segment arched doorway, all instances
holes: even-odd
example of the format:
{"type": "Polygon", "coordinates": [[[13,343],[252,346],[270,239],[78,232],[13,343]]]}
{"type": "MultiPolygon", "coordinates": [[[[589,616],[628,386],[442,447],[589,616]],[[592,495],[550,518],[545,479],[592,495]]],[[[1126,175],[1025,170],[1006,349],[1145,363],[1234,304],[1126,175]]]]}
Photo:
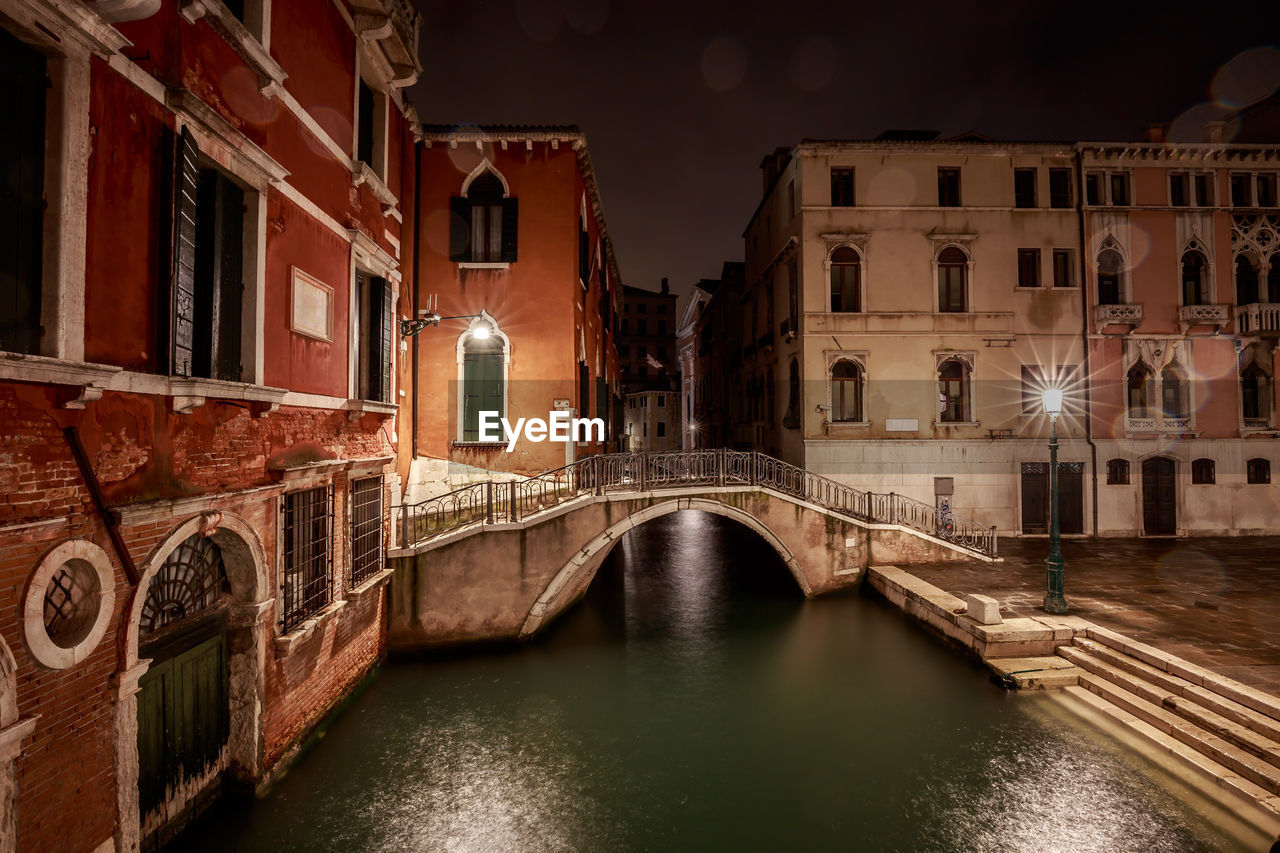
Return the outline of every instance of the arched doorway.
{"type": "Polygon", "coordinates": [[[139,809],[144,841],[154,837],[183,812],[198,811],[185,793],[215,790],[227,765],[227,746],[229,731],[229,659],[228,632],[231,592],[221,548],[211,538],[197,531],[180,543],[162,563],[146,592],[139,625],[139,657],[152,662],[139,681],[138,710],[139,809]]]}
{"type": "Polygon", "coordinates": [[[1143,530],[1146,535],[1176,535],[1176,468],[1174,460],[1164,457],[1154,457],[1144,461],[1142,467],[1143,530]]]}

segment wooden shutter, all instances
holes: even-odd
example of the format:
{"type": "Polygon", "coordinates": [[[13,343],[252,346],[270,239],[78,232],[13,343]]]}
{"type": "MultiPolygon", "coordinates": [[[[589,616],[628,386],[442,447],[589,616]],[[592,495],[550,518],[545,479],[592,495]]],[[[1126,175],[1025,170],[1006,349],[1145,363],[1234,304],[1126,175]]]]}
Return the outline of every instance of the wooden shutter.
{"type": "Polygon", "coordinates": [[[589,236],[585,228],[585,224],[580,219],[579,238],[579,278],[584,290],[588,288],[589,268],[590,261],[589,254],[589,236]]]}
{"type": "Polygon", "coordinates": [[[184,127],[176,142],[174,164],[172,214],[172,235],[169,339],[170,343],[170,357],[169,372],[174,375],[188,376],[192,375],[196,302],[195,291],[195,244],[199,169],[198,164],[199,149],[188,129],[184,127]]]}
{"type": "Polygon", "coordinates": [[[470,260],[470,204],[468,199],[463,197],[452,197],[450,201],[450,261],[455,262],[465,262],[470,260]]]}
{"type": "Polygon", "coordinates": [[[371,368],[370,387],[381,402],[391,402],[392,314],[392,295],[390,283],[385,278],[373,277],[370,283],[370,341],[371,368]]]}
{"type": "Polygon", "coordinates": [[[502,235],[501,258],[502,262],[515,262],[517,258],[518,234],[518,198],[507,198],[502,200],[502,235]]]}

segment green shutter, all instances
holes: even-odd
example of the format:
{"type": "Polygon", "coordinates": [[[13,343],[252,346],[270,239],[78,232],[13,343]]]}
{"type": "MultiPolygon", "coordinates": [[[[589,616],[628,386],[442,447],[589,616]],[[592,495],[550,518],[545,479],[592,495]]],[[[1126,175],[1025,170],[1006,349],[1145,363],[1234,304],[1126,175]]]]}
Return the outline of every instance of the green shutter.
{"type": "Polygon", "coordinates": [[[478,345],[471,344],[464,357],[463,402],[464,409],[463,426],[463,441],[479,441],[479,412],[484,411],[496,411],[499,417],[505,416],[503,404],[504,389],[502,352],[489,349],[480,349],[478,345]]]}
{"type": "Polygon", "coordinates": [[[176,142],[173,175],[171,274],[169,326],[170,357],[169,372],[174,375],[191,376],[193,363],[196,303],[195,266],[195,243],[197,216],[198,170],[199,148],[185,126],[176,142]]]}
{"type": "Polygon", "coordinates": [[[464,262],[470,260],[470,204],[467,198],[453,196],[450,200],[450,260],[454,262],[464,262]]]}

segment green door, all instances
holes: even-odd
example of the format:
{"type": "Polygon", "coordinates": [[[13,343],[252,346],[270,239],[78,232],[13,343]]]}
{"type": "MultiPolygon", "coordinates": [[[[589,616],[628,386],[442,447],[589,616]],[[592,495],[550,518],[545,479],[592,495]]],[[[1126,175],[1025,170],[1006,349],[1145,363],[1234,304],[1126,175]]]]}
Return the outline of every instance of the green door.
{"type": "Polygon", "coordinates": [[[155,661],[141,680],[138,702],[139,788],[141,816],[145,815],[164,802],[166,789],[172,789],[183,780],[200,775],[217,759],[228,737],[227,642],[224,632],[166,659],[155,661]]]}

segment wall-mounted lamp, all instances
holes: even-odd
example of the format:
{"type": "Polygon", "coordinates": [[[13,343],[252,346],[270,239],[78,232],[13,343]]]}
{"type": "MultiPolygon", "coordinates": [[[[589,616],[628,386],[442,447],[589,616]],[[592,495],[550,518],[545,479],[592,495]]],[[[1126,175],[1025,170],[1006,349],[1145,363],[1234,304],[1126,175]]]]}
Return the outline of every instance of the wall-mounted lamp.
{"type": "MultiPolygon", "coordinates": [[[[400,319],[399,326],[402,337],[410,337],[417,334],[429,326],[438,326],[442,320],[473,319],[483,316],[479,314],[465,315],[443,316],[429,310],[419,310],[417,320],[400,319]]],[[[482,325],[473,330],[473,336],[478,339],[487,339],[491,333],[488,326],[482,325]]]]}

